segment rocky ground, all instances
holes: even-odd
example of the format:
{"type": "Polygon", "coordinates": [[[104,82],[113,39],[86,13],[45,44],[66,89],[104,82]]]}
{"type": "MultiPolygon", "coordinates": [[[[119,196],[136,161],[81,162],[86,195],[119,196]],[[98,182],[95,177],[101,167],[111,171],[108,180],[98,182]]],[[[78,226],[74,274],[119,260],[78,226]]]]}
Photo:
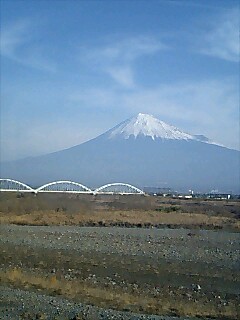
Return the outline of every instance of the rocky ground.
{"type": "MultiPolygon", "coordinates": [[[[4,287],[0,287],[0,308],[1,314],[0,316],[2,320],[27,319],[42,319],[69,320],[92,319],[92,320],[99,319],[126,320],[130,319],[135,320],[139,319],[146,320],[179,320],[180,318],[176,317],[160,316],[135,314],[128,312],[124,312],[108,309],[99,308],[89,305],[78,303],[74,303],[66,299],[26,291],[4,287]]],[[[182,317],[181,319],[187,319],[182,317]]]]}
{"type": "Polygon", "coordinates": [[[0,319],[150,319],[236,319],[240,318],[239,297],[240,290],[239,271],[239,233],[226,230],[206,230],[175,228],[176,229],[99,227],[55,226],[20,226],[4,224],[0,226],[0,278],[1,282],[0,299],[0,319]]]}

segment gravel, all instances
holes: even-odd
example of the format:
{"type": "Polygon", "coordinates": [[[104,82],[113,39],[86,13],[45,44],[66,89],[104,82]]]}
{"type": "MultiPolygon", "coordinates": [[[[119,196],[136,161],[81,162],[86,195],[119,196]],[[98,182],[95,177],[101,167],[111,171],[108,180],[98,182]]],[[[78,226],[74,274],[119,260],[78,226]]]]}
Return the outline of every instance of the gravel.
{"type": "Polygon", "coordinates": [[[145,315],[135,314],[127,312],[122,312],[114,310],[97,308],[93,306],[73,303],[65,299],[52,297],[32,292],[28,292],[16,289],[12,289],[0,286],[0,319],[5,320],[33,319],[60,320],[72,320],[89,319],[93,320],[98,319],[127,320],[135,320],[139,319],[146,320],[192,320],[196,318],[174,317],[165,316],[145,315]]]}
{"type": "Polygon", "coordinates": [[[239,267],[240,247],[240,235],[237,233],[226,232],[222,231],[220,232],[209,230],[198,230],[193,232],[188,229],[157,229],[119,228],[105,227],[101,228],[97,227],[80,227],[64,226],[56,227],[42,226],[44,227],[28,226],[0,225],[1,243],[8,242],[15,245],[26,245],[30,247],[64,250],[72,249],[79,252],[87,252],[94,251],[109,254],[115,254],[151,257],[163,258],[167,260],[172,260],[201,262],[210,263],[220,266],[227,266],[231,268],[239,267]]]}
{"type": "MultiPolygon", "coordinates": [[[[212,266],[221,267],[236,273],[239,269],[240,248],[239,243],[240,238],[238,233],[234,233],[222,231],[179,229],[159,229],[129,228],[60,226],[56,227],[42,226],[27,226],[0,225],[0,244],[10,244],[16,246],[26,246],[37,250],[39,248],[43,249],[72,251],[80,254],[97,252],[108,255],[115,254],[122,256],[143,257],[158,260],[163,259],[167,261],[182,261],[203,262],[212,266]]],[[[185,317],[145,315],[107,309],[103,309],[90,305],[75,303],[66,299],[3,286],[0,289],[0,319],[16,320],[21,319],[69,320],[92,319],[157,319],[162,320],[185,319],[192,320],[195,318],[185,317]]],[[[194,284],[198,291],[200,284],[194,284]]],[[[239,290],[233,294],[240,294],[239,290]]]]}

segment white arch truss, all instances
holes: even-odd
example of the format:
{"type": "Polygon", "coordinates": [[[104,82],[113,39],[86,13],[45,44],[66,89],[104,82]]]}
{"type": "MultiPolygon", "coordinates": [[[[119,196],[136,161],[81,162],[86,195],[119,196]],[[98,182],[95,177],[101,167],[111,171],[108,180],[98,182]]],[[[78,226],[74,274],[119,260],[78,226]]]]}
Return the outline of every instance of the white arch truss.
{"type": "Polygon", "coordinates": [[[70,181],[56,181],[44,185],[35,190],[37,192],[56,192],[75,193],[93,193],[93,191],[87,187],[79,183],[74,182],[70,181]]]}
{"type": "Polygon", "coordinates": [[[111,194],[144,194],[144,192],[138,188],[132,185],[124,183],[110,183],[112,184],[107,184],[100,187],[94,190],[94,194],[100,193],[111,194]]]}
{"type": "Polygon", "coordinates": [[[36,191],[29,186],[21,182],[15,180],[9,179],[0,179],[0,191],[10,191],[27,192],[34,192],[36,191]]]}

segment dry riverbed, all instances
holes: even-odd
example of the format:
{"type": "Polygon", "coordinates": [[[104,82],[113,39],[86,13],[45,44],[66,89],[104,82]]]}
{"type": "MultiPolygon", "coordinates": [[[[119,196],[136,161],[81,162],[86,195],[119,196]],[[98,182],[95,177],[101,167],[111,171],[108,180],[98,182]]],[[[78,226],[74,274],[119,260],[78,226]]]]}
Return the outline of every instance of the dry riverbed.
{"type": "Polygon", "coordinates": [[[55,226],[19,226],[2,224],[0,228],[0,272],[1,286],[0,319],[177,319],[209,318],[214,319],[236,319],[240,318],[239,299],[239,236],[238,232],[174,228],[176,229],[99,227],[55,226]]]}
{"type": "Polygon", "coordinates": [[[40,195],[9,193],[0,193],[0,319],[16,320],[29,319],[61,320],[130,319],[159,319],[163,320],[182,319],[208,319],[231,320],[240,318],[239,302],[239,256],[240,204],[239,200],[223,201],[196,199],[177,199],[143,196],[41,194],[40,195]]]}

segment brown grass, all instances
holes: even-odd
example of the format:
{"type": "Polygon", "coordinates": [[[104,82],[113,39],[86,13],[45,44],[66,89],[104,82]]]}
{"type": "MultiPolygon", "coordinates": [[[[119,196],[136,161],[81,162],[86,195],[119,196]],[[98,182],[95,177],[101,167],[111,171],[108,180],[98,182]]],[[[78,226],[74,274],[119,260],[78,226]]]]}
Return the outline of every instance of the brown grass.
{"type": "Polygon", "coordinates": [[[68,214],[62,211],[57,212],[53,210],[46,211],[34,211],[28,214],[21,214],[0,212],[0,224],[7,224],[30,225],[78,225],[108,225],[147,226],[156,226],[160,227],[165,225],[172,226],[198,227],[205,228],[232,228],[240,231],[240,221],[233,218],[218,216],[211,216],[199,213],[169,212],[168,213],[155,211],[151,210],[147,211],[136,210],[124,211],[115,210],[107,211],[96,211],[89,213],[82,213],[68,214]]]}
{"type": "Polygon", "coordinates": [[[155,298],[144,295],[139,292],[128,293],[110,288],[102,288],[91,286],[89,286],[85,283],[76,279],[72,280],[67,280],[63,278],[59,278],[55,275],[50,275],[36,274],[24,271],[19,268],[11,268],[5,271],[0,271],[0,281],[3,283],[10,283],[17,287],[28,289],[34,289],[46,291],[50,294],[55,294],[64,296],[71,299],[83,301],[87,303],[93,303],[96,305],[103,307],[113,307],[120,310],[127,309],[131,311],[148,313],[151,314],[159,314],[185,316],[194,316],[211,317],[219,319],[237,319],[239,315],[238,307],[233,302],[229,302],[226,306],[219,307],[211,301],[203,298],[197,301],[183,299],[181,296],[173,298],[162,293],[161,296],[155,298]]]}
{"type": "Polygon", "coordinates": [[[240,209],[240,201],[234,200],[229,201],[225,200],[221,201],[217,201],[198,199],[181,200],[161,197],[141,196],[121,196],[117,195],[105,196],[53,194],[38,194],[37,196],[30,194],[6,193],[2,192],[0,195],[0,223],[35,225],[97,225],[146,226],[144,227],[156,226],[160,227],[165,225],[187,227],[240,229],[239,215],[240,209]]]}

